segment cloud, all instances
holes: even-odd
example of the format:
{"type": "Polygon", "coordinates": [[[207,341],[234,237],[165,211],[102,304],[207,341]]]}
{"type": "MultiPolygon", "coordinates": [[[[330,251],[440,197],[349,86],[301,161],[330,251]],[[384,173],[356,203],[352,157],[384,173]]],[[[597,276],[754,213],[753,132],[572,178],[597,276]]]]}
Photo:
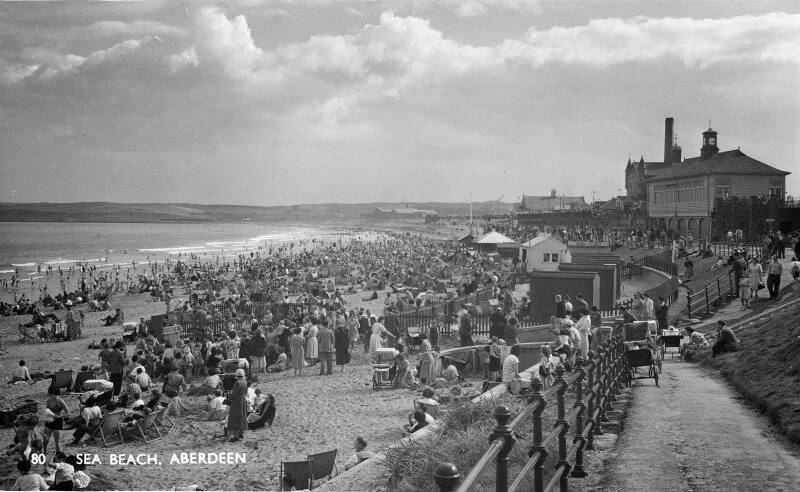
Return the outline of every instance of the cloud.
{"type": "Polygon", "coordinates": [[[194,24],[194,32],[195,48],[198,60],[202,63],[210,63],[220,68],[232,78],[240,79],[249,76],[264,55],[263,51],[255,45],[245,16],[239,15],[229,19],[223,11],[215,7],[206,7],[199,10],[195,17],[194,24]]]}
{"type": "Polygon", "coordinates": [[[550,63],[572,64],[598,68],[630,62],[644,62],[670,58],[679,60],[687,67],[702,68],[725,62],[755,62],[800,63],[800,15],[772,13],[759,16],[743,16],[719,19],[663,18],[595,19],[585,25],[570,27],[553,27],[543,31],[529,30],[521,39],[505,41],[499,48],[500,55],[505,61],[537,67],[550,63]]]}

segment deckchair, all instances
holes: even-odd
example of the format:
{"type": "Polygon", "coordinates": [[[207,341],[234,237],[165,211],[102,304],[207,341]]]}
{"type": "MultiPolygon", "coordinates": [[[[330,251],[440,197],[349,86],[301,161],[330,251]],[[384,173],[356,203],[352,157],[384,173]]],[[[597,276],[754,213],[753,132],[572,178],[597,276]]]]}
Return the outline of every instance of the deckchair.
{"type": "Polygon", "coordinates": [[[156,423],[156,419],[160,418],[160,414],[165,410],[163,408],[146,415],[145,417],[136,421],[132,429],[126,432],[125,435],[133,435],[135,438],[138,430],[138,433],[146,443],[150,443],[160,439],[163,437],[156,423]]]}
{"type": "Polygon", "coordinates": [[[63,371],[58,371],[52,375],[52,381],[50,387],[55,388],[60,391],[61,389],[66,388],[68,392],[72,385],[72,380],[73,370],[61,370],[63,371]]]}
{"type": "Polygon", "coordinates": [[[123,417],[125,416],[125,410],[122,409],[107,413],[103,417],[97,428],[92,435],[92,437],[99,435],[105,447],[124,442],[123,432],[121,426],[123,417]]]}
{"type": "Polygon", "coordinates": [[[428,404],[421,402],[417,400],[414,400],[414,410],[420,410],[428,414],[432,417],[437,418],[439,415],[439,406],[437,405],[428,404]]]}
{"type": "Polygon", "coordinates": [[[169,411],[175,400],[171,400],[163,409],[158,412],[158,416],[154,422],[156,426],[163,430],[165,435],[169,433],[176,428],[176,423],[169,414],[169,411]]]}
{"type": "Polygon", "coordinates": [[[280,470],[280,490],[301,490],[310,489],[312,484],[312,472],[311,474],[312,460],[308,460],[287,462],[281,461],[280,470]]]}
{"type": "Polygon", "coordinates": [[[308,455],[308,458],[311,462],[311,475],[312,487],[313,485],[313,480],[325,477],[329,479],[334,475],[334,469],[338,475],[338,468],[336,465],[336,461],[337,449],[332,449],[334,450],[308,455]]]}
{"type": "Polygon", "coordinates": [[[76,374],[72,390],[75,393],[79,393],[83,392],[83,383],[88,380],[96,378],[93,371],[81,371],[76,374]]]}

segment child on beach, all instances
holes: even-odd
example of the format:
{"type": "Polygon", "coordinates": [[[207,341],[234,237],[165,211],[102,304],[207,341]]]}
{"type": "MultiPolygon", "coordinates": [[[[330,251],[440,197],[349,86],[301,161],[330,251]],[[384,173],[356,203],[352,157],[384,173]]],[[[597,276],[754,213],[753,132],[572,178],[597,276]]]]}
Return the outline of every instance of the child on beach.
{"type": "Polygon", "coordinates": [[[553,373],[555,370],[558,359],[552,355],[551,348],[547,345],[541,347],[541,351],[542,355],[540,360],[539,371],[539,375],[543,385],[543,390],[546,390],[550,388],[554,381],[553,373]]]}

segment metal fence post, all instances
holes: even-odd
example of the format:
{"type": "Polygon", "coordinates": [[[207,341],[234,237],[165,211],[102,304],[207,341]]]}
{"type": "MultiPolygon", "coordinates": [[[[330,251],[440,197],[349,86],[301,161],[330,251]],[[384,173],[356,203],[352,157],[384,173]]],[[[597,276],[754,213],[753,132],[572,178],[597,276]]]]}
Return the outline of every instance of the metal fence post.
{"type": "Polygon", "coordinates": [[[506,405],[501,405],[495,408],[494,416],[496,421],[496,425],[489,440],[491,442],[497,439],[504,439],[504,444],[496,459],[495,486],[496,492],[507,492],[508,488],[508,456],[514,444],[514,439],[512,430],[508,425],[512,417],[510,409],[506,405]]]}
{"type": "Polygon", "coordinates": [[[583,450],[586,444],[586,440],[583,436],[584,426],[584,414],[586,407],[583,400],[583,383],[586,373],[584,366],[585,363],[583,358],[579,356],[576,360],[577,377],[575,382],[576,386],[576,392],[574,408],[577,409],[575,416],[575,436],[573,440],[573,444],[577,444],[576,458],[575,465],[570,475],[571,477],[580,478],[586,477],[586,473],[583,467],[583,450]]]}
{"type": "Polygon", "coordinates": [[[570,466],[567,455],[566,435],[570,426],[566,419],[565,404],[565,395],[567,388],[567,383],[564,376],[565,370],[563,365],[559,364],[556,368],[556,373],[555,384],[559,385],[557,392],[557,419],[556,426],[561,425],[561,430],[558,437],[558,445],[559,457],[557,467],[566,467],[560,478],[560,488],[562,492],[568,491],[568,473],[570,470],[570,466]]]}
{"type": "Polygon", "coordinates": [[[692,295],[689,293],[687,293],[687,314],[688,318],[692,318],[692,295]]]}
{"type": "Polygon", "coordinates": [[[597,390],[594,396],[594,410],[595,412],[599,411],[595,427],[595,434],[598,435],[604,434],[600,425],[604,418],[604,413],[602,405],[602,400],[605,393],[605,383],[603,375],[604,371],[605,356],[609,341],[606,341],[598,350],[595,360],[596,364],[595,369],[596,373],[595,382],[597,390]]]}
{"type": "Polygon", "coordinates": [[[438,465],[434,474],[435,481],[441,492],[452,492],[457,488],[461,480],[461,476],[456,465],[446,462],[438,465]]]}
{"type": "Polygon", "coordinates": [[[544,462],[548,454],[543,444],[542,419],[542,414],[547,403],[542,392],[542,383],[540,379],[536,378],[532,382],[531,386],[533,391],[530,402],[541,401],[538,409],[534,410],[532,417],[533,423],[533,443],[528,456],[532,457],[535,453],[539,452],[539,458],[534,465],[534,492],[543,492],[544,488],[544,462]]]}
{"type": "MultiPolygon", "coordinates": [[[[587,399],[587,413],[589,421],[593,423],[594,417],[594,410],[595,406],[594,403],[595,393],[594,389],[595,383],[595,369],[596,365],[594,352],[590,350],[587,355],[588,362],[584,368],[587,378],[587,388],[590,395],[587,399]]],[[[594,428],[588,435],[588,437],[586,449],[590,450],[594,450],[593,441],[593,435],[596,433],[594,428]]]]}

